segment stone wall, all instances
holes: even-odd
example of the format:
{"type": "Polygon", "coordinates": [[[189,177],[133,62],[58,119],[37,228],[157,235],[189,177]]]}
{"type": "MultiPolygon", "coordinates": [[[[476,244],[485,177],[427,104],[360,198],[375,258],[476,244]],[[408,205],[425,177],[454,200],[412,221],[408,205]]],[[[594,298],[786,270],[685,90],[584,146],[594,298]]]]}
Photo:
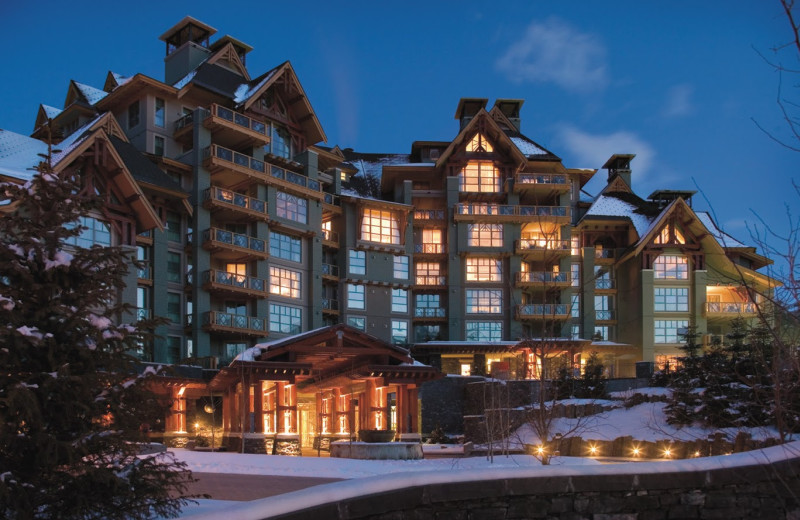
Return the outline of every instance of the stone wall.
{"type": "Polygon", "coordinates": [[[299,502],[295,499],[284,503],[280,497],[273,497],[259,505],[261,511],[275,511],[273,515],[259,516],[264,519],[300,520],[309,518],[383,520],[415,519],[492,520],[537,519],[601,520],[738,519],[800,519],[800,445],[780,446],[756,453],[694,460],[575,468],[566,466],[527,471],[525,477],[516,477],[512,470],[484,470],[485,478],[468,471],[463,477],[457,472],[441,477],[434,474],[414,480],[420,485],[408,486],[402,476],[390,475],[375,479],[359,490],[365,496],[355,496],[339,493],[329,484],[323,496],[339,496],[337,501],[315,500],[309,489],[307,502],[315,505],[296,511],[290,510],[299,502]],[[381,478],[384,487],[396,485],[395,489],[381,489],[381,478]]]}

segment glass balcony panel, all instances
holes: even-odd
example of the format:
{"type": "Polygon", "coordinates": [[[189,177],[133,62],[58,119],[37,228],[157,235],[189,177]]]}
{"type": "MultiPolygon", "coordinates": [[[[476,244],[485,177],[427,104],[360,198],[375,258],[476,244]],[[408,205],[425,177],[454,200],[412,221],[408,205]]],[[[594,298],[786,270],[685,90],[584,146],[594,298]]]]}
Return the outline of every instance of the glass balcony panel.
{"type": "Polygon", "coordinates": [[[249,248],[249,238],[245,235],[237,234],[233,234],[233,245],[245,248],[249,248]]]}
{"type": "Polygon", "coordinates": [[[243,208],[249,208],[249,198],[248,196],[237,193],[233,195],[233,204],[234,204],[243,208]]]}
{"type": "Polygon", "coordinates": [[[263,253],[266,249],[265,241],[261,239],[255,238],[250,238],[249,243],[249,248],[263,253]]]}
{"type": "Polygon", "coordinates": [[[252,158],[250,158],[250,168],[254,170],[256,170],[263,173],[265,170],[265,163],[256,159],[252,158]]]}
{"type": "Polygon", "coordinates": [[[266,212],[266,207],[265,202],[259,199],[251,198],[250,197],[249,202],[250,206],[253,210],[261,212],[266,212]]]}
{"type": "Polygon", "coordinates": [[[267,135],[266,134],[266,125],[263,123],[259,121],[253,120],[251,120],[251,129],[259,133],[267,135]]]}
{"type": "MultiPolygon", "coordinates": [[[[216,156],[222,159],[230,162],[234,162],[234,153],[233,151],[219,146],[215,146],[214,148],[216,152],[216,156]]],[[[241,154],[236,154],[239,155],[241,154]]]]}
{"type": "Polygon", "coordinates": [[[238,153],[234,153],[234,161],[233,161],[235,164],[249,168],[250,166],[250,158],[247,156],[243,154],[238,153]]]}
{"type": "Polygon", "coordinates": [[[261,291],[265,291],[265,282],[264,280],[259,278],[251,277],[249,280],[250,288],[254,290],[261,291]]]}
{"type": "Polygon", "coordinates": [[[249,129],[250,127],[250,118],[242,114],[238,113],[234,113],[233,120],[236,125],[242,126],[249,129]]]}
{"type": "Polygon", "coordinates": [[[230,121],[234,121],[234,112],[231,110],[220,106],[216,106],[216,115],[221,118],[230,121]]]}

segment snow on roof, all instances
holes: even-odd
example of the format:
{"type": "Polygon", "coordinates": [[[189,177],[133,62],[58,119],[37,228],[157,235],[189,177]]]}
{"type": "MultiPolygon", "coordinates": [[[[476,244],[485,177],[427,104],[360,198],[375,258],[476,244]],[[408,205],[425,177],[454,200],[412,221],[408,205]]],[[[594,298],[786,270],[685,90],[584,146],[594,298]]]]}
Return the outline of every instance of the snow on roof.
{"type": "Polygon", "coordinates": [[[43,104],[41,105],[44,111],[47,118],[52,119],[54,118],[62,112],[62,110],[58,108],[43,104]]]}
{"type": "Polygon", "coordinates": [[[264,75],[264,77],[254,85],[248,83],[244,83],[239,86],[235,92],[233,101],[239,105],[245,102],[268,81],[273,77],[277,69],[273,69],[264,75]]]}
{"type": "Polygon", "coordinates": [[[751,247],[737,240],[721,230],[716,224],[708,212],[695,212],[698,218],[706,228],[714,237],[721,246],[727,248],[742,248],[751,247]]]}
{"type": "Polygon", "coordinates": [[[259,343],[235,357],[234,360],[247,361],[254,361],[264,352],[288,342],[292,342],[300,340],[330,327],[329,326],[325,326],[304,332],[300,334],[282,338],[267,342],[259,343]]]}
{"type": "Polygon", "coordinates": [[[511,137],[510,139],[514,144],[525,156],[538,155],[548,155],[548,152],[543,149],[531,141],[523,137],[511,137]]]}
{"type": "Polygon", "coordinates": [[[111,73],[118,86],[120,86],[129,81],[132,78],[116,73],[112,71],[111,73]]]}
{"type": "Polygon", "coordinates": [[[193,79],[197,73],[197,69],[190,72],[185,76],[172,85],[177,89],[181,89],[193,79]]]}
{"type": "Polygon", "coordinates": [[[30,180],[35,173],[33,169],[43,160],[38,154],[47,154],[47,145],[41,141],[27,136],[6,130],[0,129],[0,174],[25,181],[30,180]]]}
{"type": "Polygon", "coordinates": [[[75,86],[79,89],[81,93],[86,99],[89,104],[93,105],[105,97],[108,93],[100,89],[87,85],[78,82],[74,82],[75,86]]]}
{"type": "Polygon", "coordinates": [[[88,136],[87,130],[106,114],[100,114],[68,136],[56,146],[54,148],[58,151],[52,155],[52,165],[55,166],[75,148],[85,140],[88,136]]]}
{"type": "Polygon", "coordinates": [[[349,162],[358,170],[357,174],[365,175],[371,175],[379,179],[381,178],[383,166],[387,165],[396,166],[402,165],[425,166],[430,166],[430,163],[409,163],[410,156],[407,154],[387,154],[382,156],[375,154],[370,154],[371,157],[365,157],[363,156],[350,159],[349,162]]]}
{"type": "Polygon", "coordinates": [[[616,197],[608,195],[599,195],[586,213],[586,216],[603,216],[622,217],[627,218],[631,221],[639,236],[643,238],[654,221],[646,215],[642,214],[634,204],[624,201],[616,197]]]}

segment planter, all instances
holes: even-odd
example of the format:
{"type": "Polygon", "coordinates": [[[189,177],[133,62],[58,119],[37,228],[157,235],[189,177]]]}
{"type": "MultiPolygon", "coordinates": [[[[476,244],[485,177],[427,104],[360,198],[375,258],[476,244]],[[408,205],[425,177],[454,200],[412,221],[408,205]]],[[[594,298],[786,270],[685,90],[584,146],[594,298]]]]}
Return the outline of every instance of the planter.
{"type": "Polygon", "coordinates": [[[393,442],[396,432],[393,430],[359,430],[358,434],[360,442],[373,443],[378,443],[393,442]]]}

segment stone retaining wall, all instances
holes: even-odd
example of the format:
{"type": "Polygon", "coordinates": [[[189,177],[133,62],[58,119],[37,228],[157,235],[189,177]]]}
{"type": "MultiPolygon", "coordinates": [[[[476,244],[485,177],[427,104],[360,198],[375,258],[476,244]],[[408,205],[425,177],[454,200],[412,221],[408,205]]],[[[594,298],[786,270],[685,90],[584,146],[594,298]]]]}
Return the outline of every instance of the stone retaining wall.
{"type": "MultiPolygon", "coordinates": [[[[447,480],[373,493],[362,496],[343,497],[338,501],[317,504],[299,511],[288,512],[280,497],[275,498],[263,511],[276,511],[273,516],[247,515],[247,518],[294,520],[321,518],[336,520],[397,520],[404,519],[433,520],[503,520],[553,518],[575,520],[650,520],[723,518],[727,520],[800,518],[800,460],[796,457],[800,447],[795,445],[788,451],[781,446],[755,453],[688,461],[659,462],[613,466],[543,468],[541,475],[517,478],[487,469],[485,478],[454,482],[447,480]],[[785,453],[782,458],[775,458],[774,453],[785,453]]],[[[325,496],[336,496],[333,486],[338,484],[328,484],[325,496]]],[[[308,496],[313,497],[312,489],[308,489],[308,496]]]]}

